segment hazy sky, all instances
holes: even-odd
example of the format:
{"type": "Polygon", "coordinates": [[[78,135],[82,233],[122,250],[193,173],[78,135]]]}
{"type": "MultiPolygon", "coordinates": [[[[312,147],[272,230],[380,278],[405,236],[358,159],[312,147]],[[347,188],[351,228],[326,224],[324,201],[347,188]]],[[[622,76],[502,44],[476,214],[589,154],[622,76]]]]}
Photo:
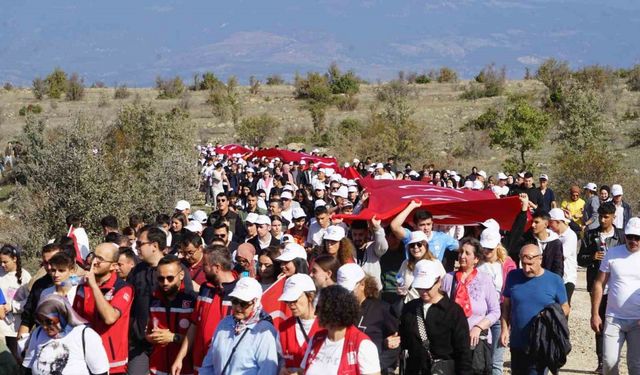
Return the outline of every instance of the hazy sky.
{"type": "Polygon", "coordinates": [[[243,83],[252,75],[262,78],[275,72],[289,79],[295,72],[322,71],[333,61],[369,80],[392,78],[399,70],[423,72],[444,65],[456,68],[464,79],[471,77],[490,62],[506,66],[510,77],[521,77],[525,67],[535,68],[541,60],[550,57],[569,61],[573,67],[597,63],[619,67],[628,67],[640,62],[640,1],[486,0],[420,1],[382,0],[355,1],[341,0],[264,0],[256,1],[186,0],[182,1],[118,0],[104,1],[24,0],[20,1],[2,0],[0,7],[0,82],[8,81],[27,85],[34,77],[44,75],[58,65],[68,72],[76,71],[89,83],[100,80],[108,84],[126,83],[132,86],[152,86],[156,75],[169,76],[179,75],[188,81],[196,72],[211,71],[222,77],[237,75],[243,83]]]}

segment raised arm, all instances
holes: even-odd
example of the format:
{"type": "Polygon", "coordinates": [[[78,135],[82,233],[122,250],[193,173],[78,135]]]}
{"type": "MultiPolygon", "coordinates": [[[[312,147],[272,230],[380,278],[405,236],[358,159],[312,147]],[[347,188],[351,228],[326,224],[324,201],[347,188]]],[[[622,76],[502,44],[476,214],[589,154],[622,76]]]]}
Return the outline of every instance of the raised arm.
{"type": "Polygon", "coordinates": [[[407,205],[407,207],[399,213],[396,216],[390,223],[391,229],[393,233],[398,239],[403,240],[405,236],[405,231],[402,225],[406,220],[411,212],[422,205],[422,202],[413,200],[407,205]]]}

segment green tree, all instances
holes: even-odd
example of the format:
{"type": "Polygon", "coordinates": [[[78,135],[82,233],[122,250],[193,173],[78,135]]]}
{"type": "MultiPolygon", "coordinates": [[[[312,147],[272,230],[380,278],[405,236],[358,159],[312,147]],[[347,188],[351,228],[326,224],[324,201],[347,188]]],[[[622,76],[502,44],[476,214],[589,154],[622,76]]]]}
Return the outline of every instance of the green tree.
{"type": "Polygon", "coordinates": [[[539,149],[547,133],[550,121],[547,114],[529,104],[526,100],[519,98],[511,102],[505,110],[504,115],[496,125],[489,133],[491,147],[499,146],[507,150],[512,150],[518,152],[518,158],[510,161],[516,163],[520,166],[519,170],[524,170],[531,166],[527,158],[527,154],[532,151],[539,149]]]}
{"type": "Polygon", "coordinates": [[[548,90],[548,101],[553,105],[562,101],[562,87],[571,77],[572,72],[567,62],[565,61],[559,61],[552,58],[544,61],[538,68],[535,75],[535,78],[544,84],[548,90]]]}
{"type": "Polygon", "coordinates": [[[602,97],[593,89],[585,88],[580,85],[563,85],[563,100],[559,105],[558,115],[560,120],[556,141],[562,145],[580,150],[590,145],[600,144],[606,134],[603,124],[603,104],[602,97]]]}
{"type": "Polygon", "coordinates": [[[206,72],[202,74],[202,81],[199,82],[199,90],[212,90],[219,87],[224,85],[222,81],[217,78],[214,73],[210,72],[206,72]]]}
{"type": "Polygon", "coordinates": [[[349,96],[353,96],[359,92],[359,80],[353,71],[349,71],[343,74],[340,70],[337,64],[334,61],[330,66],[326,75],[329,85],[333,94],[344,94],[349,96]]]}
{"type": "Polygon", "coordinates": [[[42,100],[47,93],[48,88],[47,85],[46,81],[39,77],[36,77],[32,82],[32,92],[37,100],[42,100]]]}
{"type": "Polygon", "coordinates": [[[53,72],[46,77],[45,81],[47,85],[47,92],[49,97],[55,99],[59,99],[66,90],[68,86],[67,79],[68,81],[67,75],[60,67],[56,67],[53,72]]]}
{"type": "Polygon", "coordinates": [[[159,92],[157,99],[174,99],[179,97],[183,94],[185,90],[185,86],[181,78],[177,76],[172,79],[164,79],[159,76],[156,79],[156,88],[159,92]]]}
{"type": "Polygon", "coordinates": [[[258,116],[251,116],[244,119],[238,124],[235,127],[236,139],[241,143],[259,147],[263,145],[266,139],[272,137],[280,126],[280,122],[275,118],[265,113],[258,116]]]}

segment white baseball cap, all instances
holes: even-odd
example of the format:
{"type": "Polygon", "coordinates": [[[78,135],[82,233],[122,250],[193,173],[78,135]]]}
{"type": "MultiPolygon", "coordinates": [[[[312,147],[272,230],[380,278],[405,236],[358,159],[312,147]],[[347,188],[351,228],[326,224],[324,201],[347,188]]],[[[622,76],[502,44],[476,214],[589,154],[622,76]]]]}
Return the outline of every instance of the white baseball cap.
{"type": "Polygon", "coordinates": [[[484,189],[484,185],[481,181],[477,180],[475,180],[474,182],[473,180],[472,189],[475,190],[480,190],[484,189]]]}
{"type": "Polygon", "coordinates": [[[499,172],[497,177],[499,181],[500,180],[507,180],[508,178],[503,172],[499,172]]]}
{"type": "Polygon", "coordinates": [[[488,229],[492,229],[496,231],[498,231],[500,230],[500,226],[498,222],[494,219],[493,218],[489,218],[483,222],[478,223],[482,226],[483,226],[488,229]]]}
{"type": "Polygon", "coordinates": [[[306,250],[300,245],[296,243],[287,243],[281,255],[279,255],[275,260],[287,262],[292,260],[296,258],[300,258],[306,260],[307,256],[306,250]]]}
{"type": "Polygon", "coordinates": [[[251,167],[247,167],[245,170],[246,173],[255,173],[255,170],[251,167]]]}
{"type": "Polygon", "coordinates": [[[279,301],[292,302],[297,301],[303,293],[308,292],[315,292],[316,288],[312,278],[306,274],[299,273],[291,276],[286,280],[284,286],[282,295],[278,299],[279,301]]]}
{"type": "Polygon", "coordinates": [[[591,182],[589,183],[587,183],[584,187],[583,185],[583,189],[587,189],[591,191],[596,192],[597,190],[597,185],[595,183],[591,182]]]}
{"type": "Polygon", "coordinates": [[[191,220],[185,227],[185,229],[191,231],[189,232],[197,233],[201,233],[204,229],[204,228],[201,223],[195,220],[191,220]]]}
{"type": "Polygon", "coordinates": [[[206,224],[208,220],[208,215],[202,210],[196,210],[192,215],[193,220],[200,222],[202,224],[206,224]]]}
{"type": "Polygon", "coordinates": [[[313,185],[314,190],[325,190],[325,186],[322,182],[318,181],[315,181],[313,185]]]}
{"type": "Polygon", "coordinates": [[[356,284],[365,278],[365,273],[360,266],[354,263],[348,263],[343,265],[338,269],[337,274],[337,284],[352,292],[355,288],[356,284]]]}
{"type": "Polygon", "coordinates": [[[326,206],[326,202],[324,200],[320,199],[319,199],[314,202],[314,208],[317,208],[321,206],[326,206]]]}
{"type": "Polygon", "coordinates": [[[562,221],[566,223],[569,223],[570,221],[565,215],[563,210],[559,208],[554,208],[549,211],[550,220],[562,221]]]}
{"type": "Polygon", "coordinates": [[[633,235],[640,236],[640,218],[636,217],[631,217],[633,218],[630,218],[626,226],[625,227],[625,235],[633,235]]]}
{"type": "Polygon", "coordinates": [[[479,176],[481,176],[486,179],[487,177],[487,175],[485,171],[484,170],[480,170],[478,173],[479,176]]]}
{"type": "Polygon", "coordinates": [[[291,200],[293,197],[291,192],[286,190],[281,194],[280,198],[283,199],[291,200]]]}
{"type": "Polygon", "coordinates": [[[611,194],[613,197],[623,195],[623,189],[621,185],[617,184],[613,184],[611,187],[611,194]]]}
{"type": "Polygon", "coordinates": [[[191,207],[189,202],[185,200],[180,200],[176,203],[175,210],[183,211],[190,208],[191,207]]]}
{"type": "Polygon", "coordinates": [[[292,209],[292,218],[295,220],[302,218],[306,218],[307,215],[303,209],[299,207],[296,207],[292,209]]]}
{"type": "Polygon", "coordinates": [[[340,182],[341,176],[339,174],[335,173],[336,174],[332,174],[330,178],[330,182],[340,182]]]}
{"type": "Polygon", "coordinates": [[[332,193],[333,196],[336,196],[341,197],[346,199],[348,196],[348,188],[345,186],[341,186],[337,191],[333,192],[332,193]]]}
{"type": "Polygon", "coordinates": [[[419,242],[426,241],[428,242],[428,238],[426,234],[422,231],[415,231],[411,232],[409,240],[406,245],[408,246],[410,244],[419,242]]]}
{"type": "Polygon", "coordinates": [[[480,238],[480,243],[483,248],[495,249],[501,241],[501,237],[499,232],[491,228],[487,228],[482,231],[480,238]]]}
{"type": "Polygon", "coordinates": [[[343,227],[335,225],[332,225],[327,228],[325,233],[323,237],[323,240],[341,241],[345,236],[345,231],[343,227]]]}
{"type": "Polygon", "coordinates": [[[549,179],[547,174],[542,174],[539,176],[539,180],[546,180],[548,181],[549,179]]]}
{"type": "Polygon", "coordinates": [[[439,261],[435,260],[421,260],[415,264],[414,273],[413,271],[414,278],[413,282],[411,286],[414,288],[425,289],[431,289],[439,278],[445,275],[445,271],[442,265],[439,261]]]}
{"type": "Polygon", "coordinates": [[[295,189],[294,189],[292,185],[288,184],[283,187],[283,191],[287,191],[294,192],[295,189]]]}
{"type": "Polygon", "coordinates": [[[384,168],[384,165],[382,163],[378,163],[375,165],[375,169],[380,169],[384,168]]]}
{"type": "Polygon", "coordinates": [[[245,221],[246,222],[253,224],[257,224],[256,223],[258,219],[259,215],[255,213],[251,213],[247,214],[245,221]]]}
{"type": "Polygon", "coordinates": [[[357,182],[355,181],[356,180],[351,179],[347,180],[347,186],[350,186],[357,187],[357,182]]]}
{"type": "Polygon", "coordinates": [[[294,237],[290,234],[284,234],[281,239],[280,242],[281,244],[285,244],[296,241],[295,240],[294,237]]]}
{"type": "Polygon", "coordinates": [[[464,187],[462,188],[467,189],[472,189],[474,184],[472,181],[468,180],[466,182],[465,180],[464,187]]]}
{"type": "Polygon", "coordinates": [[[229,297],[236,298],[241,300],[247,302],[253,301],[255,299],[260,300],[262,293],[262,288],[259,282],[253,278],[249,277],[244,277],[239,279],[235,286],[233,290],[229,295],[229,297]]]}
{"type": "Polygon", "coordinates": [[[358,193],[358,190],[356,186],[348,186],[348,193],[354,193],[352,192],[358,193]]]}
{"type": "Polygon", "coordinates": [[[271,221],[269,217],[265,215],[259,215],[255,223],[258,225],[262,225],[265,224],[267,225],[271,225],[271,221]]]}

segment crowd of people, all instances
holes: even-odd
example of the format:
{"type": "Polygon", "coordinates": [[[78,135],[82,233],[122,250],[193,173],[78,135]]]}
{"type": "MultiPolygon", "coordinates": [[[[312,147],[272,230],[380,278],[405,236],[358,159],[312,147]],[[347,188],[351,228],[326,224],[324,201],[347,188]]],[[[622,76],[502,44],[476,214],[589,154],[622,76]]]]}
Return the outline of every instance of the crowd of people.
{"type": "Polygon", "coordinates": [[[103,231],[100,244],[91,249],[81,218],[71,213],[67,218],[68,233],[41,247],[41,268],[32,275],[22,267],[20,246],[7,244],[0,249],[0,330],[15,361],[26,374],[387,374],[502,374],[506,349],[510,350],[512,374],[544,374],[547,369],[557,374],[571,348],[567,321],[580,266],[586,268],[587,286],[592,298],[591,325],[595,333],[598,373],[618,374],[621,346],[626,340],[628,373],[640,374],[640,304],[640,218],[633,217],[620,185],[572,187],[569,200],[557,202],[547,175],[540,175],[536,185],[532,173],[490,175],[475,168],[467,175],[426,165],[420,170],[397,168],[392,157],[385,164],[356,160],[352,164],[362,178],[414,180],[451,189],[490,190],[498,198],[518,196],[521,208],[506,232],[493,218],[468,226],[438,225],[422,202],[414,200],[389,221],[343,219],[367,206],[368,194],[356,180],[343,177],[330,168],[318,168],[312,161],[288,162],[274,158],[243,159],[240,155],[216,155],[213,147],[202,147],[200,164],[206,207],[198,211],[186,200],[177,201],[174,211],[146,222],[134,212],[125,225],[109,214],[100,221],[103,231]],[[275,302],[287,307],[276,311],[269,309],[275,302]]]}

